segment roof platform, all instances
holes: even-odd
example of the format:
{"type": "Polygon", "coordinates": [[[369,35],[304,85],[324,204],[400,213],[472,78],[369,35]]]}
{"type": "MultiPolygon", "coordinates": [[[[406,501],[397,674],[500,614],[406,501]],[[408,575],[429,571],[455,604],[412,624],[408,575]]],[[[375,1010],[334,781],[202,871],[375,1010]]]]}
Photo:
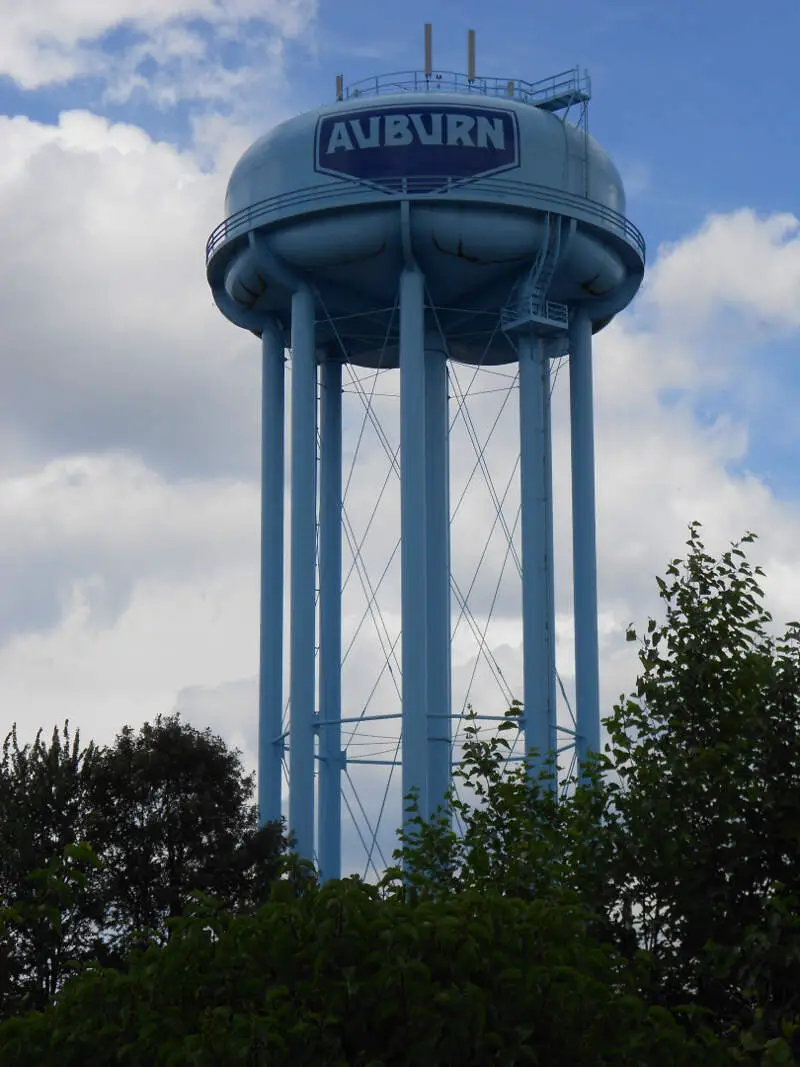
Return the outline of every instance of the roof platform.
{"type": "Polygon", "coordinates": [[[401,71],[363,79],[342,89],[341,100],[351,100],[361,97],[431,92],[469,94],[518,100],[549,112],[565,111],[575,104],[586,104],[591,98],[591,82],[588,72],[577,67],[534,82],[524,80],[474,77],[451,71],[401,71]]]}

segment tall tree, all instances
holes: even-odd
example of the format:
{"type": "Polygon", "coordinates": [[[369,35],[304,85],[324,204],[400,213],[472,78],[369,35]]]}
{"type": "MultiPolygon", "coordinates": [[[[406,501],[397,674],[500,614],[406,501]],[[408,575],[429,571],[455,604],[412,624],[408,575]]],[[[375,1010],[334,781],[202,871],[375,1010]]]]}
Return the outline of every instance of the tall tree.
{"type": "Polygon", "coordinates": [[[318,1062],[459,1064],[496,1062],[679,1063],[800,1064],[800,627],[776,635],[743,540],[715,559],[692,526],[686,560],[673,560],[659,586],[665,609],[663,621],[649,620],[640,648],[641,674],[631,698],[621,699],[607,723],[610,743],[587,777],[561,802],[524,765],[507,774],[508,734],[518,729],[518,708],[512,708],[498,735],[484,740],[471,725],[459,776],[478,801],[474,806],[450,795],[463,830],[456,834],[447,819],[418,820],[414,832],[401,837],[402,870],[389,871],[379,891],[348,882],[319,889],[314,882],[275,882],[270,902],[255,913],[234,915],[205,902],[191,919],[170,919],[173,939],[155,938],[118,973],[95,970],[67,987],[52,1009],[0,1029],[4,1063],[66,1063],[67,1038],[78,1063],[108,1030],[108,1011],[116,1013],[112,1040],[127,1050],[131,1063],[158,1063],[183,1054],[245,1063],[256,1037],[266,1043],[268,1063],[295,1062],[312,1053],[318,1062]]]}
{"type": "Polygon", "coordinates": [[[137,933],[150,929],[165,930],[166,919],[179,915],[195,889],[212,893],[233,909],[253,908],[266,897],[286,844],[280,824],[258,825],[257,807],[253,804],[254,776],[244,774],[239,751],[233,751],[208,729],[200,731],[173,715],[143,725],[137,733],[125,726],[112,745],[100,752],[93,768],[90,785],[92,812],[87,835],[105,865],[104,893],[110,947],[120,949],[137,933]]]}
{"type": "Polygon", "coordinates": [[[48,1003],[67,975],[66,962],[96,960],[121,966],[125,948],[140,930],[153,929],[166,936],[166,918],[179,914],[195,888],[211,891],[232,910],[250,910],[267,897],[286,844],[281,824],[259,827],[253,799],[254,778],[243,773],[240,756],[207,730],[201,732],[172,715],[134,731],[126,726],[111,747],[81,746],[78,734],[71,738],[68,724],[46,744],[40,731],[33,744],[20,746],[15,728],[7,735],[0,762],[0,905],[26,920],[6,922],[0,946],[0,1013],[7,1014],[48,1003]],[[90,866],[81,885],[62,908],[56,881],[42,882],[41,875],[62,862],[65,848],[89,841],[100,859],[100,867],[90,866]]]}
{"type": "MultiPolygon", "coordinates": [[[[61,730],[55,729],[48,745],[39,730],[33,743],[20,746],[15,725],[4,740],[0,762],[0,905],[14,905],[24,921],[6,923],[2,939],[0,979],[0,1013],[5,1014],[47,1004],[64,979],[66,960],[90,957],[103,923],[104,911],[100,881],[95,871],[53,923],[51,915],[42,909],[41,881],[33,875],[61,857],[65,848],[86,839],[90,814],[90,781],[99,753],[93,744],[81,748],[79,731],[71,738],[68,722],[61,730]]],[[[51,909],[57,901],[47,901],[51,909]]]]}
{"type": "Polygon", "coordinates": [[[667,1003],[692,995],[717,1017],[734,1022],[751,1014],[754,999],[762,1004],[760,1024],[766,1033],[779,1034],[782,1021],[800,1014],[800,929],[791,920],[800,899],[800,630],[795,623],[776,636],[759,581],[763,572],[749,562],[744,546],[754,540],[751,534],[716,558],[706,552],[697,523],[691,527],[686,558],[673,560],[658,585],[666,609],[663,623],[650,619],[640,649],[641,672],[634,695],[619,703],[608,723],[611,764],[620,784],[613,801],[618,821],[615,891],[621,908],[658,965],[667,1003]]]}
{"type": "Polygon", "coordinates": [[[640,647],[641,672],[632,696],[620,701],[606,724],[611,742],[586,779],[561,803],[522,767],[505,774],[508,732],[518,729],[513,710],[500,735],[482,740],[473,726],[468,732],[467,758],[457,773],[478,797],[476,807],[451,796],[464,833],[454,834],[446,820],[418,824],[402,843],[405,878],[417,891],[439,897],[468,889],[499,888],[504,894],[529,899],[548,896],[556,887],[571,887],[594,917],[594,932],[612,942],[635,966],[641,993],[670,1009],[689,1004],[730,1040],[746,1062],[800,1063],[800,628],[794,623],[777,636],[759,582],[762,572],[747,560],[749,535],[716,558],[706,552],[697,524],[691,526],[686,558],[673,560],[658,584],[665,611],[663,621],[649,620],[640,647]]]}

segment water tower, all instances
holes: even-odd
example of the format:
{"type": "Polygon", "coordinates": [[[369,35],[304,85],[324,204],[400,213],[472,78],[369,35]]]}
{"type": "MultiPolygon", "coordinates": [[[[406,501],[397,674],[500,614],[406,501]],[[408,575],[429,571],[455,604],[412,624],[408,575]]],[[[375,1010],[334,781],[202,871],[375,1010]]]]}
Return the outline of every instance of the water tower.
{"type": "Polygon", "coordinates": [[[403,795],[418,788],[423,812],[434,811],[449,785],[452,765],[451,608],[448,366],[516,367],[519,393],[519,466],[524,743],[547,757],[557,749],[551,426],[551,366],[568,354],[569,373],[575,651],[574,744],[579,760],[600,746],[592,372],[592,336],[631,301],[643,277],[645,249],[641,233],[626,218],[622,180],[607,154],[588,134],[589,78],[578,69],[537,82],[476,77],[474,35],[470,30],[466,75],[433,69],[429,26],[425,29],[425,70],[382,75],[346,88],[339,76],[334,103],[284,122],[252,145],[233,170],[226,196],[226,217],[206,244],[207,276],[216,304],[229,320],[260,337],[262,349],[262,512],[258,792],[261,819],[280,818],[283,774],[288,770],[288,822],[301,855],[317,860],[323,877],[337,877],[341,871],[342,782],[351,758],[342,744],[342,727],[365,716],[342,704],[342,368],[395,368],[399,379],[399,426],[401,621],[400,739],[403,795]],[[288,679],[284,685],[285,350],[290,349],[288,679]]]}

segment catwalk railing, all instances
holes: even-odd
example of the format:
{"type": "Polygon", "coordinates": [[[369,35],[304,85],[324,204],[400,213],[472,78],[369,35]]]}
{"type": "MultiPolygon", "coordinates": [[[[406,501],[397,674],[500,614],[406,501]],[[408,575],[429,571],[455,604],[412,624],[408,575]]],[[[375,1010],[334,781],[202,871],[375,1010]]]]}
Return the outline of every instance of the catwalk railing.
{"type": "Polygon", "coordinates": [[[518,100],[546,110],[560,110],[573,103],[586,102],[591,98],[591,85],[589,75],[577,67],[531,83],[527,80],[478,77],[470,79],[466,74],[449,71],[432,71],[429,75],[422,71],[403,71],[369,77],[345,87],[343,95],[346,100],[383,95],[395,95],[410,92],[437,92],[472,93],[487,96],[518,100]]]}
{"type": "Polygon", "coordinates": [[[644,261],[645,255],[645,241],[640,231],[623,215],[586,197],[545,186],[499,178],[468,179],[433,176],[388,178],[357,185],[350,182],[327,182],[297,189],[265,199],[235,213],[215,228],[208,240],[206,248],[207,265],[220,247],[229,241],[269,222],[272,216],[279,216],[289,208],[301,208],[308,206],[310,214],[314,209],[347,199],[351,200],[359,191],[365,203],[381,202],[382,197],[368,198],[370,192],[423,201],[442,199],[480,203],[482,198],[489,195],[492,205],[505,204],[528,207],[544,211],[559,211],[565,215],[585,220],[617,235],[633,247],[644,261]]]}

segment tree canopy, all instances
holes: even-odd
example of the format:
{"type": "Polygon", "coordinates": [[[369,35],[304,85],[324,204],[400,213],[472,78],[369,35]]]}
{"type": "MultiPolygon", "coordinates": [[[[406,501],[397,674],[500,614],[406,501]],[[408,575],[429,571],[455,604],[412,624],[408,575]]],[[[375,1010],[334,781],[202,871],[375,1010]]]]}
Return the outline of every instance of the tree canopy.
{"type": "Polygon", "coordinates": [[[352,1065],[359,1067],[428,1064],[445,1067],[522,1064],[631,1067],[725,1063],[713,1037],[691,1038],[669,1011],[649,1005],[637,992],[637,978],[618,953],[593,939],[584,909],[566,893],[526,902],[496,891],[465,891],[441,900],[410,900],[402,887],[374,887],[352,878],[319,886],[314,879],[297,872],[273,885],[271,900],[252,915],[233,915],[207,898],[198,898],[187,916],[171,920],[169,941],[134,952],[125,971],[94,967],[64,988],[53,1008],[0,1025],[0,1055],[4,1064],[64,1067],[122,1063],[134,1067],[165,1067],[169,1064],[352,1065]]]}
{"type": "MultiPolygon", "coordinates": [[[[519,706],[513,706],[497,734],[483,737],[473,719],[446,811],[426,823],[419,815],[399,840],[396,864],[375,887],[352,878],[320,886],[313,871],[287,856],[263,903],[255,907],[258,893],[215,900],[214,866],[202,866],[199,837],[171,860],[167,845],[174,822],[165,821],[158,870],[143,877],[156,925],[111,968],[95,958],[42,1008],[0,1024],[0,1061],[20,1067],[79,1064],[317,1064],[383,1067],[507,1064],[637,1065],[800,1064],[800,663],[797,625],[778,635],[764,604],[760,572],[746,558],[750,535],[717,558],[707,554],[697,525],[691,527],[686,558],[673,560],[658,583],[665,617],[649,621],[639,642],[640,675],[632,695],[621,698],[606,721],[608,745],[561,796],[525,762],[508,771],[507,755],[519,728],[519,706]],[[170,897],[172,870],[185,870],[186,897],[170,897]]],[[[78,908],[97,868],[90,851],[71,851],[38,875],[30,913],[45,923],[78,908]]],[[[127,746],[122,765],[135,767],[135,746],[127,746]]]]}
{"type": "MultiPolygon", "coordinates": [[[[663,622],[650,621],[640,643],[641,673],[633,696],[619,703],[607,724],[610,740],[607,764],[620,784],[613,785],[614,853],[609,876],[616,920],[635,932],[637,943],[651,952],[662,1003],[674,1004],[691,996],[725,1028],[755,1022],[765,1041],[793,1035],[800,1008],[800,694],[800,627],[794,622],[778,635],[764,603],[760,568],[752,566],[745,553],[751,534],[716,559],[706,552],[697,524],[691,527],[686,560],[672,560],[658,586],[666,610],[663,622]]],[[[800,1040],[791,1038],[795,1054],[800,1056],[800,1040]]]]}
{"type": "Polygon", "coordinates": [[[49,1004],[69,973],[66,962],[97,960],[122,967],[127,949],[148,930],[164,932],[166,918],[181,914],[194,889],[212,892],[232,910],[253,909],[268,896],[286,844],[280,825],[258,826],[253,776],[244,775],[240,757],[208,730],[200,732],[174,715],[135,730],[125,727],[110,747],[81,746],[79,735],[71,736],[68,723],[46,743],[40,730],[32,744],[20,745],[15,726],[6,737],[0,762],[0,901],[22,918],[6,921],[0,953],[0,1012],[4,1015],[49,1004]],[[62,896],[44,876],[61,868],[65,850],[89,841],[100,862],[84,866],[83,882],[55,917],[52,911],[62,896]]]}

